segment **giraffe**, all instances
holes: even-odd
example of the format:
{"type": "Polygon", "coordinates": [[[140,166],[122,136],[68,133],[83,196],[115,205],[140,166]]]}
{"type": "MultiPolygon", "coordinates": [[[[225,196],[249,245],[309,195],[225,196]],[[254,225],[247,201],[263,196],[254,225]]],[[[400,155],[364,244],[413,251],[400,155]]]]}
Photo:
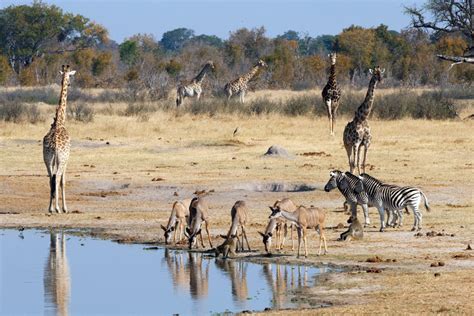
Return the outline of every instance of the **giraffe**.
{"type": "Polygon", "coordinates": [[[196,97],[198,101],[202,93],[202,83],[207,73],[215,69],[214,65],[212,61],[208,61],[203,67],[199,74],[190,81],[186,83],[183,83],[178,86],[177,91],[176,106],[179,107],[182,103],[186,97],[196,97]]]}
{"type": "Polygon", "coordinates": [[[351,174],[355,168],[355,163],[357,163],[357,168],[360,175],[360,153],[361,145],[364,146],[364,155],[362,163],[363,174],[365,171],[366,155],[371,142],[371,137],[370,128],[367,119],[371,112],[374,98],[374,91],[377,83],[382,81],[382,74],[386,71],[378,66],[373,70],[369,68],[369,71],[372,75],[366,96],[362,104],[358,108],[355,113],[354,119],[346,125],[343,136],[343,140],[349,161],[350,170],[351,174]]]}
{"type": "Polygon", "coordinates": [[[62,77],[62,85],[59,103],[56,109],[56,114],[50,129],[43,139],[43,156],[50,181],[50,195],[49,212],[53,213],[53,199],[55,199],[55,209],[57,213],[61,213],[59,206],[59,185],[61,185],[62,197],[62,204],[63,212],[67,213],[65,193],[65,187],[66,181],[65,179],[66,167],[70,151],[70,138],[65,126],[67,95],[67,91],[70,84],[70,76],[72,76],[77,72],[70,69],[69,65],[65,66],[63,64],[61,73],[62,77]]]}
{"type": "Polygon", "coordinates": [[[251,69],[249,72],[226,84],[224,90],[228,100],[234,95],[239,94],[241,104],[245,102],[245,95],[248,88],[247,84],[251,79],[255,77],[258,72],[260,68],[264,68],[268,66],[264,61],[260,59],[251,69]]]}
{"type": "Polygon", "coordinates": [[[341,89],[337,86],[335,66],[336,62],[336,53],[332,53],[328,55],[331,62],[330,73],[327,84],[325,86],[322,91],[322,97],[326,107],[329,121],[329,126],[331,135],[334,136],[334,121],[336,117],[338,106],[339,108],[339,102],[341,95],[341,89]]]}

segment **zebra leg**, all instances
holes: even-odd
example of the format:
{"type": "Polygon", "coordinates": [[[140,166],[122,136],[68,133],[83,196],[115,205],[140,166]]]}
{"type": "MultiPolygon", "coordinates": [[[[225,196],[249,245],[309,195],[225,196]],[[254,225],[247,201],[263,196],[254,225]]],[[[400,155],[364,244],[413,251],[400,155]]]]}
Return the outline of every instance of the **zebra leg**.
{"type": "Polygon", "coordinates": [[[363,204],[362,206],[364,214],[365,221],[364,226],[367,227],[370,225],[370,220],[368,212],[368,206],[367,204],[363,204]]]}
{"type": "Polygon", "coordinates": [[[385,230],[385,221],[384,217],[385,215],[385,211],[383,207],[377,207],[379,212],[381,225],[380,232],[384,232],[385,230]]]}
{"type": "Polygon", "coordinates": [[[420,230],[422,229],[422,215],[418,208],[418,206],[414,205],[416,206],[411,206],[414,216],[414,225],[411,231],[420,230]]]}

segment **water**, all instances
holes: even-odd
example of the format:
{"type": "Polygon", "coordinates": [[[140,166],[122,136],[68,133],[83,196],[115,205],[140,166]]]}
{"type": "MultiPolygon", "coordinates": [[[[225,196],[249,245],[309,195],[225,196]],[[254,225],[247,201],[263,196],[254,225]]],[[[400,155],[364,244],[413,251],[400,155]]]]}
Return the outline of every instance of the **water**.
{"type": "Polygon", "coordinates": [[[236,260],[216,259],[205,254],[163,249],[145,250],[143,245],[123,245],[104,240],[79,237],[63,232],[46,232],[34,230],[0,230],[0,315],[34,314],[55,315],[118,315],[122,314],[147,315],[205,315],[229,311],[260,310],[267,308],[287,308],[308,307],[302,303],[292,303],[290,292],[306,286],[314,286],[315,275],[329,271],[329,268],[319,268],[271,264],[257,264],[236,260]]]}

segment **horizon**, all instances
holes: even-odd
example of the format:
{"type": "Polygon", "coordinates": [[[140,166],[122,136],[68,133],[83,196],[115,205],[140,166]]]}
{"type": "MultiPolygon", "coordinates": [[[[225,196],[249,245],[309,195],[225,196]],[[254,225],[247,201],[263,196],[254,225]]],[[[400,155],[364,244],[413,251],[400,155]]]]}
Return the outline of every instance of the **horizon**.
{"type": "MultiPolygon", "coordinates": [[[[160,40],[165,32],[182,27],[193,30],[196,35],[215,35],[222,39],[228,39],[230,33],[242,28],[252,29],[264,26],[267,36],[275,37],[289,30],[315,37],[323,35],[337,35],[344,29],[352,25],[361,26],[365,28],[375,27],[381,24],[387,25],[390,30],[400,31],[409,26],[410,18],[403,13],[403,6],[420,5],[425,1],[419,0],[404,0],[400,1],[390,0],[379,1],[373,0],[339,0],[329,1],[317,0],[313,1],[301,0],[291,1],[275,0],[240,1],[230,0],[202,0],[198,1],[180,0],[175,1],[163,0],[140,0],[131,2],[126,0],[80,0],[76,1],[60,0],[44,0],[43,3],[60,7],[64,12],[82,15],[90,20],[102,25],[108,30],[110,39],[120,43],[136,34],[152,34],[156,40],[160,40]],[[131,18],[132,22],[123,24],[123,20],[131,18]],[[103,14],[107,10],[113,14],[103,14]],[[272,4],[272,10],[267,9],[272,4]],[[325,14],[331,11],[335,14],[325,14]]],[[[32,1],[14,0],[3,0],[0,5],[1,9],[13,5],[31,4],[32,1]]]]}

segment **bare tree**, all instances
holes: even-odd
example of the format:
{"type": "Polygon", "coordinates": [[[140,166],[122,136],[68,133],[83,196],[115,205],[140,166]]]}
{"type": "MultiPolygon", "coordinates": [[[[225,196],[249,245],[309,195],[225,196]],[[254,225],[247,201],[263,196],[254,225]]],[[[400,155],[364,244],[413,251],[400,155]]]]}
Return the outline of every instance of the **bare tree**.
{"type": "Polygon", "coordinates": [[[465,51],[463,56],[455,56],[437,55],[440,59],[453,61],[451,67],[457,64],[464,63],[474,63],[474,17],[472,0],[428,0],[421,8],[415,6],[411,7],[405,7],[406,13],[410,15],[412,19],[411,24],[414,28],[420,28],[434,31],[437,35],[448,34],[460,34],[469,42],[469,48],[465,51]],[[430,15],[432,19],[426,17],[430,15]]]}

